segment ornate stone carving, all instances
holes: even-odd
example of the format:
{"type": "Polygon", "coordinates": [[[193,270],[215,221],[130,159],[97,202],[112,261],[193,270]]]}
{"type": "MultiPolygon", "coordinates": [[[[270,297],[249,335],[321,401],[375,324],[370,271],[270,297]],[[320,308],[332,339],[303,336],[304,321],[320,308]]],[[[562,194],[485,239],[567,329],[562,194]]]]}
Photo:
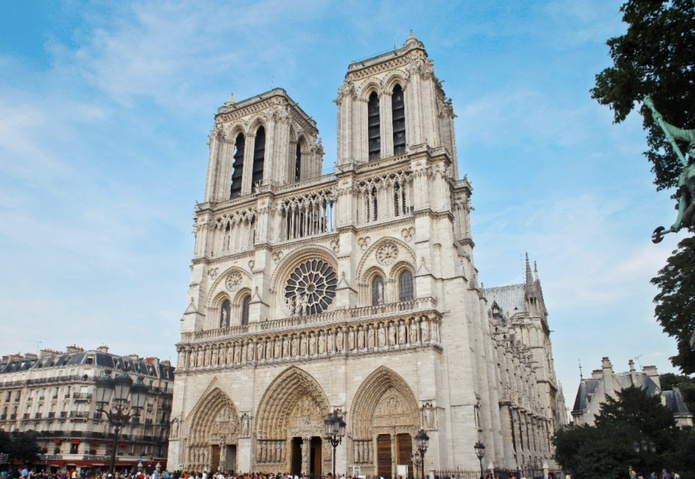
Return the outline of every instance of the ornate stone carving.
{"type": "Polygon", "coordinates": [[[376,258],[379,263],[385,266],[389,266],[395,262],[398,256],[399,250],[397,246],[393,243],[387,243],[378,248],[376,254],[376,258]]]}
{"type": "Polygon", "coordinates": [[[229,273],[226,278],[225,283],[226,288],[230,291],[234,291],[238,290],[241,285],[243,278],[241,274],[237,271],[232,271],[234,272],[229,273]]]}
{"type": "Polygon", "coordinates": [[[409,242],[412,238],[413,238],[415,230],[413,226],[409,228],[405,228],[401,230],[401,233],[405,241],[409,242]]]}
{"type": "Polygon", "coordinates": [[[290,274],[285,287],[285,302],[294,316],[318,314],[326,310],[333,302],[336,295],[337,277],[334,268],[322,260],[315,259],[307,261],[300,265],[290,274]]]}
{"type": "Polygon", "coordinates": [[[371,242],[371,238],[369,237],[363,237],[358,239],[358,244],[363,252],[366,251],[366,250],[371,242]]]}

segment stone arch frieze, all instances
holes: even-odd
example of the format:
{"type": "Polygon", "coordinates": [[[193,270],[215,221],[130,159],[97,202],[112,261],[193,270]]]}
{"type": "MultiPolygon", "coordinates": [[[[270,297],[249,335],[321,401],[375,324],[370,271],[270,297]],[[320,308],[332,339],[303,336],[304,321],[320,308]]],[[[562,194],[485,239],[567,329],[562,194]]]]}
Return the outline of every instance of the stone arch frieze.
{"type": "Polygon", "coordinates": [[[384,273],[386,277],[390,277],[389,270],[393,264],[406,262],[415,266],[415,255],[411,248],[404,242],[394,237],[384,237],[370,246],[360,260],[357,269],[357,277],[361,281],[365,281],[365,274],[374,266],[378,266],[384,273]],[[379,260],[377,256],[386,246],[391,246],[390,251],[396,253],[392,261],[379,260]]]}
{"type": "Polygon", "coordinates": [[[328,400],[321,386],[310,374],[296,366],[292,366],[281,373],[267,388],[259,404],[255,422],[256,428],[256,434],[259,440],[284,440],[288,437],[289,429],[293,426],[299,427],[303,425],[321,434],[323,430],[323,420],[328,414],[330,409],[328,400]]]}
{"type": "Polygon", "coordinates": [[[389,426],[416,431],[419,424],[419,412],[416,398],[411,388],[403,378],[392,370],[382,365],[369,375],[360,386],[352,402],[350,418],[350,429],[354,440],[370,440],[375,426],[389,426]]]}
{"type": "Polygon", "coordinates": [[[188,444],[192,446],[207,446],[217,444],[237,444],[240,431],[240,420],[237,408],[229,396],[218,387],[214,387],[204,395],[193,410],[189,421],[188,444]]]}
{"type": "Polygon", "coordinates": [[[238,291],[245,288],[249,289],[252,282],[251,275],[243,269],[236,266],[233,266],[217,277],[211,286],[206,305],[208,309],[218,307],[222,300],[221,298],[226,297],[231,300],[237,296],[238,291]]]}

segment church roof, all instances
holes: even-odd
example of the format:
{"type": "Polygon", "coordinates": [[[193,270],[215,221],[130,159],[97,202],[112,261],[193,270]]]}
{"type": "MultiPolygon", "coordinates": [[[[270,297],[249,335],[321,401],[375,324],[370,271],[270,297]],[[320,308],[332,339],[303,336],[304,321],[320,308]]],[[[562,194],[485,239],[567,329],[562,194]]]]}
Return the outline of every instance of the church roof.
{"type": "Polygon", "coordinates": [[[496,303],[503,313],[505,313],[510,317],[516,314],[527,311],[524,288],[525,284],[510,285],[483,289],[483,293],[489,304],[492,308],[493,303],[496,303]]]}

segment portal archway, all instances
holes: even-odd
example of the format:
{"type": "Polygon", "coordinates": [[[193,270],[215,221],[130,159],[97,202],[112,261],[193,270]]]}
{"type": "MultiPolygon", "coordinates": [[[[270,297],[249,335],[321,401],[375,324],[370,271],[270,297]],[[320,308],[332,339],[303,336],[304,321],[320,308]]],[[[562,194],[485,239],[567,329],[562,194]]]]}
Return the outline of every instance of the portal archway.
{"type": "Polygon", "coordinates": [[[289,471],[293,474],[299,474],[310,471],[315,477],[320,477],[323,471],[330,471],[330,460],[329,447],[322,439],[324,435],[324,419],[329,413],[330,409],[328,401],[320,385],[311,375],[297,367],[293,366],[284,371],[269,385],[260,402],[256,422],[256,437],[257,441],[256,460],[257,469],[266,471],[289,471]]]}
{"type": "Polygon", "coordinates": [[[419,428],[419,412],[416,398],[410,387],[402,377],[389,368],[382,366],[367,377],[357,391],[351,407],[351,418],[350,422],[353,442],[353,462],[359,465],[363,474],[381,476],[387,479],[396,478],[396,464],[409,464],[409,477],[413,477],[411,456],[413,452],[413,439],[419,428]]]}
{"type": "Polygon", "coordinates": [[[236,469],[236,456],[238,443],[240,422],[238,412],[229,396],[220,389],[216,388],[211,391],[201,400],[192,413],[193,417],[188,436],[188,453],[185,467],[189,470],[227,471],[236,469]]]}

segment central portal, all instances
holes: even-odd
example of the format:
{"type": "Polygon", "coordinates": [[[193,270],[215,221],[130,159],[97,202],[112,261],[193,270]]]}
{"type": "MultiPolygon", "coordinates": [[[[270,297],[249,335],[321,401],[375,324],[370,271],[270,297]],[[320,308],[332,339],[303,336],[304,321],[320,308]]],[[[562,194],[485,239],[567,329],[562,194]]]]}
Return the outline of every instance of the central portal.
{"type": "Polygon", "coordinates": [[[302,437],[293,437],[291,441],[290,456],[290,473],[297,476],[308,473],[312,475],[312,477],[317,478],[321,477],[322,473],[322,438],[314,436],[310,438],[306,443],[302,437]],[[307,454],[306,461],[308,468],[303,467],[304,461],[304,454],[307,454]]]}

